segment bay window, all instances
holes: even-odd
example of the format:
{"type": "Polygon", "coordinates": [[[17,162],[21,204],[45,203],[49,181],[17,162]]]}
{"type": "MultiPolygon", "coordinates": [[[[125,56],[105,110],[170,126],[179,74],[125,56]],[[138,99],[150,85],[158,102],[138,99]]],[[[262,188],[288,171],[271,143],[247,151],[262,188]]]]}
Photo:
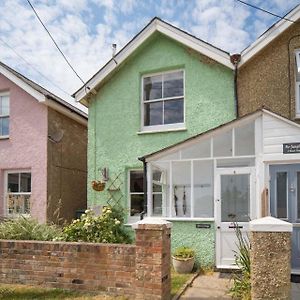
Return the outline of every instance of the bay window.
{"type": "Polygon", "coordinates": [[[6,179],[7,183],[6,185],[6,189],[7,211],[8,215],[30,214],[31,186],[31,173],[27,171],[21,172],[7,172],[6,179]]]}
{"type": "Polygon", "coordinates": [[[7,93],[0,93],[0,138],[3,137],[8,137],[9,135],[9,94],[7,93]]]}
{"type": "Polygon", "coordinates": [[[143,121],[143,130],[178,128],[184,126],[184,74],[183,70],[178,70],[176,71],[167,72],[151,75],[145,75],[142,79],[143,90],[142,101],[143,113],[142,117],[143,121]]]}

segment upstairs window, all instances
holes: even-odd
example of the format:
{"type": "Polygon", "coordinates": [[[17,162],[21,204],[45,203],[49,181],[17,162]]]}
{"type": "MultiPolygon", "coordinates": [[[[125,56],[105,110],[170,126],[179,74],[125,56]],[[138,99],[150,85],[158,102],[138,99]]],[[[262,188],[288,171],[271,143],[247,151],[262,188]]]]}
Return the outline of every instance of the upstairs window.
{"type": "Polygon", "coordinates": [[[9,94],[7,93],[0,93],[0,138],[7,137],[9,136],[9,94]]]}
{"type": "Polygon", "coordinates": [[[143,105],[143,129],[145,130],[177,128],[183,127],[184,123],[184,70],[179,70],[175,71],[156,74],[150,76],[148,75],[144,76],[142,80],[143,88],[143,93],[142,97],[143,105]]]}

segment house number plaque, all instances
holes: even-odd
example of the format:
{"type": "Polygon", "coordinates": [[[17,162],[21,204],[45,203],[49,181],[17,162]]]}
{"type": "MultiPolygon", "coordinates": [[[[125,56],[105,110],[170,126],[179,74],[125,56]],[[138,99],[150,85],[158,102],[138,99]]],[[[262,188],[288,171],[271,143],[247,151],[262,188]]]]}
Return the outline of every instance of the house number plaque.
{"type": "Polygon", "coordinates": [[[202,228],[207,229],[211,228],[211,224],[202,223],[200,224],[196,224],[196,228],[202,228]]]}
{"type": "Polygon", "coordinates": [[[285,143],[287,144],[283,144],[283,153],[286,154],[291,154],[300,153],[300,143],[285,143]]]}

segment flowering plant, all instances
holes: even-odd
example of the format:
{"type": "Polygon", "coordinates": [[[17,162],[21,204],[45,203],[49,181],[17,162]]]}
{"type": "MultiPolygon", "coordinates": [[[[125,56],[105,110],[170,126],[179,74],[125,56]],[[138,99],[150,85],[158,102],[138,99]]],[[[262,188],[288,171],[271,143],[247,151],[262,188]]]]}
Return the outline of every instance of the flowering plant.
{"type": "Polygon", "coordinates": [[[86,210],[84,214],[81,215],[80,219],[76,219],[69,225],[64,228],[62,236],[55,240],[88,242],[109,243],[130,243],[131,241],[130,235],[124,226],[124,210],[120,207],[105,206],[107,207],[104,207],[100,216],[96,216],[92,210],[86,210]]]}

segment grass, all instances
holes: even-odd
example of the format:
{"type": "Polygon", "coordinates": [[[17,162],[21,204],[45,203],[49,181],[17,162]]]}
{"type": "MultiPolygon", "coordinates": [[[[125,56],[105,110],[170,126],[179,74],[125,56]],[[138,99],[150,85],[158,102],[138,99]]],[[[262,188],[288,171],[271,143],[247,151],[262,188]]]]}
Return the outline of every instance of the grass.
{"type": "Polygon", "coordinates": [[[180,274],[176,273],[172,268],[171,275],[171,296],[173,297],[180,289],[194,274],[180,274]]]}
{"type": "MultiPolygon", "coordinates": [[[[71,291],[60,289],[49,288],[33,286],[24,285],[6,284],[0,284],[0,299],[11,300],[50,300],[54,299],[61,300],[70,300],[74,299],[79,300],[124,300],[127,298],[121,297],[116,297],[101,295],[95,293],[87,292],[71,291]]],[[[172,298],[180,289],[194,274],[179,274],[172,270],[171,275],[171,292],[172,298]]]]}
{"type": "Polygon", "coordinates": [[[11,300],[50,300],[54,299],[65,300],[70,300],[74,299],[79,300],[123,300],[127,299],[123,297],[114,297],[102,295],[98,295],[94,293],[82,292],[73,291],[69,291],[61,289],[48,288],[32,286],[23,285],[1,284],[0,287],[0,299],[11,300]]]}

